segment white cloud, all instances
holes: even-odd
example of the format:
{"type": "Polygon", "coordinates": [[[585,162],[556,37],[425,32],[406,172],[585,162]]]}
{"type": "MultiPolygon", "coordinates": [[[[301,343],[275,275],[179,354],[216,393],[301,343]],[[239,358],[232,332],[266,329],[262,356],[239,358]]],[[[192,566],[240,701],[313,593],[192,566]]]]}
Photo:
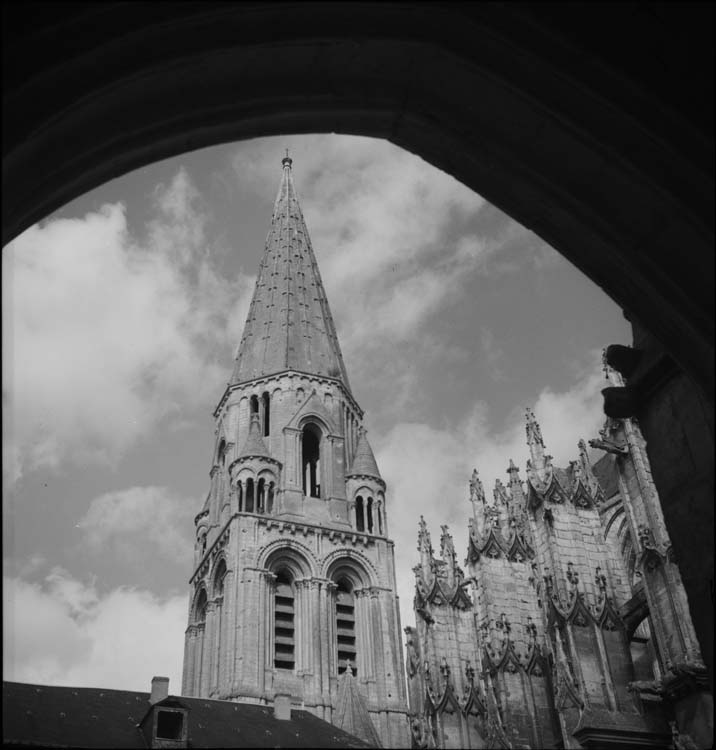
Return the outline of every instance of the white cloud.
{"type": "Polygon", "coordinates": [[[134,487],[125,490],[107,493],[93,499],[86,513],[78,524],[90,549],[95,552],[103,551],[105,555],[110,554],[118,560],[125,562],[147,561],[157,554],[179,563],[190,564],[193,545],[188,531],[191,527],[191,517],[196,511],[196,500],[178,497],[165,487],[134,487]]]}
{"type": "MultiPolygon", "coordinates": [[[[448,524],[454,539],[459,562],[463,561],[467,543],[467,522],[471,513],[468,484],[473,467],[478,469],[489,501],[496,478],[506,483],[509,460],[513,459],[520,469],[520,477],[525,480],[525,464],[529,455],[525,434],[524,409],[515,410],[502,431],[495,430],[489,421],[487,404],[478,401],[459,423],[435,426],[422,423],[399,423],[374,444],[379,467],[388,487],[388,521],[390,535],[395,542],[396,565],[403,626],[412,624],[413,576],[409,573],[417,561],[416,543],[418,518],[423,514],[431,532],[434,549],[439,550],[440,524],[448,524]]],[[[546,446],[556,465],[565,467],[578,456],[577,440],[594,436],[604,421],[600,391],[602,384],[598,352],[592,352],[589,359],[590,366],[579,368],[574,384],[568,391],[557,393],[547,388],[541,391],[532,405],[541,427],[546,446]]]]}
{"type": "Polygon", "coordinates": [[[104,595],[98,593],[93,584],[78,581],[57,567],[41,584],[31,583],[19,578],[3,578],[3,622],[4,640],[3,679],[42,684],[149,691],[152,675],[169,675],[171,692],[180,693],[184,633],[188,603],[186,596],[159,598],[146,591],[120,587],[104,595]]]}
{"type": "Polygon", "coordinates": [[[505,381],[507,377],[501,364],[504,359],[504,351],[495,341],[494,335],[488,327],[483,325],[480,329],[480,342],[482,354],[490,372],[492,378],[496,381],[505,381]]]}
{"type": "MultiPolygon", "coordinates": [[[[465,290],[473,273],[485,272],[487,263],[502,245],[502,238],[490,241],[469,232],[468,225],[485,204],[483,199],[458,181],[414,155],[387,142],[368,138],[349,138],[323,135],[291,138],[297,190],[340,333],[342,347],[349,361],[364,359],[371,347],[420,337],[425,320],[456,300],[465,290]]],[[[237,149],[233,166],[239,178],[253,183],[259,191],[276,190],[275,138],[254,149],[237,149]]]]}
{"type": "Polygon", "coordinates": [[[58,467],[63,461],[100,461],[115,465],[127,448],[161,422],[194,405],[212,402],[226,377],[225,367],[217,363],[235,345],[236,321],[246,314],[252,280],[242,276],[232,280],[219,278],[213,268],[204,230],[206,220],[197,193],[183,169],[168,186],[159,186],[155,193],[155,217],[146,228],[146,237],[140,242],[129,231],[123,204],[108,205],[84,218],[53,220],[29,229],[3,250],[3,349],[4,455],[7,479],[15,479],[23,470],[40,466],[58,467]]]}

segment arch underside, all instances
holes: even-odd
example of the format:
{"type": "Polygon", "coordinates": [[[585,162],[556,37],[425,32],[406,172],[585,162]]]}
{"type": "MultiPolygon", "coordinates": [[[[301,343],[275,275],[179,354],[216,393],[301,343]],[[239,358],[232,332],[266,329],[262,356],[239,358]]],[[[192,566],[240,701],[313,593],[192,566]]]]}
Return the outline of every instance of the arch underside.
{"type": "Polygon", "coordinates": [[[579,8],[579,20],[564,9],[553,19],[546,9],[539,18],[521,6],[422,6],[407,13],[401,4],[283,4],[279,6],[202,4],[144,10],[111,3],[79,11],[65,10],[60,20],[47,13],[8,38],[7,58],[11,63],[4,97],[3,228],[5,241],[72,198],[112,178],[150,162],[212,144],[272,134],[334,132],[384,137],[455,176],[555,247],[652,332],[683,367],[708,388],[713,382],[713,141],[700,109],[684,93],[700,76],[684,77],[682,67],[695,57],[693,36],[704,24],[696,18],[690,27],[688,56],[669,38],[670,58],[656,70],[638,67],[641,52],[628,32],[632,23],[644,45],[656,44],[679,19],[630,18],[617,10],[579,8]],[[599,53],[617,58],[612,67],[600,63],[590,48],[606,28],[612,43],[599,53]],[[52,45],[70,34],[74,53],[70,59],[52,45]],[[650,88],[658,86],[678,102],[670,110],[650,88]]]}
{"type": "MultiPolygon", "coordinates": [[[[229,141],[288,133],[333,132],[386,138],[449,173],[533,231],[570,260],[656,338],[683,369],[712,397],[714,359],[713,4],[660,4],[658,9],[605,4],[540,4],[537,12],[525,3],[457,4],[331,3],[225,4],[194,4],[44,4],[40,13],[32,3],[3,6],[3,243],[83,192],[140,166],[190,150],[229,141]]],[[[683,579],[694,602],[707,600],[708,579],[702,575],[701,551],[691,556],[688,539],[693,525],[672,513],[672,537],[684,567],[683,579]]],[[[695,613],[702,641],[711,640],[712,614],[695,613]]],[[[712,494],[697,509],[710,518],[712,494]]],[[[662,431],[681,429],[677,413],[662,431]]]]}

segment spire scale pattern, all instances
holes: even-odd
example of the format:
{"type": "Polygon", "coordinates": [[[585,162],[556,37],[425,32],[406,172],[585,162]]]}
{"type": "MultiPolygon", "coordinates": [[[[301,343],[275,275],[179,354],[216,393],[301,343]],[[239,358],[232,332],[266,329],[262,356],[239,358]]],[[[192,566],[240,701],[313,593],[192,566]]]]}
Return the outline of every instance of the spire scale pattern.
{"type": "Polygon", "coordinates": [[[286,156],[283,160],[283,175],[273,211],[271,228],[268,234],[254,294],[239,347],[231,380],[232,385],[288,370],[294,370],[338,379],[350,390],[348,379],[330,309],[292,179],[291,159],[286,156]]]}

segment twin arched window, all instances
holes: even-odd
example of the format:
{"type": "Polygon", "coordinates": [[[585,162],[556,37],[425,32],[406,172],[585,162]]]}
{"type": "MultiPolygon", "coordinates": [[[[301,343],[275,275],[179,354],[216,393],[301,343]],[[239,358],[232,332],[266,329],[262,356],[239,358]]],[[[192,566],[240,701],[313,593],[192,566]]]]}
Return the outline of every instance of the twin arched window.
{"type": "Polygon", "coordinates": [[[363,495],[357,495],[355,502],[355,522],[356,530],[362,532],[383,534],[382,524],[382,512],[380,502],[375,502],[372,496],[368,496],[364,499],[363,495]]]}

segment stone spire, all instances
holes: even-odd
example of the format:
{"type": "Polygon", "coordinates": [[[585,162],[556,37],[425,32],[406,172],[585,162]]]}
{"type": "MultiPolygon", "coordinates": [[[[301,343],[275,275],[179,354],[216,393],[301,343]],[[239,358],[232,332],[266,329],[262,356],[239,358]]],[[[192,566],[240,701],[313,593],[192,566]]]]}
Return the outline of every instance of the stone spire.
{"type": "Polygon", "coordinates": [[[334,725],[362,740],[372,747],[381,748],[380,741],[367,709],[365,700],[359,691],[357,683],[353,675],[352,667],[349,661],[346,670],[338,677],[338,692],[337,703],[333,720],[334,725]]]}
{"type": "Polygon", "coordinates": [[[353,461],[347,476],[370,476],[382,480],[375,458],[366,436],[366,431],[362,428],[353,461]]]}
{"type": "Polygon", "coordinates": [[[287,155],[283,160],[283,174],[259,271],[255,290],[239,347],[231,380],[232,385],[287,370],[295,370],[339,379],[346,388],[350,388],[335,328],[306,226],[298,201],[292,178],[292,161],[287,155]]]}

